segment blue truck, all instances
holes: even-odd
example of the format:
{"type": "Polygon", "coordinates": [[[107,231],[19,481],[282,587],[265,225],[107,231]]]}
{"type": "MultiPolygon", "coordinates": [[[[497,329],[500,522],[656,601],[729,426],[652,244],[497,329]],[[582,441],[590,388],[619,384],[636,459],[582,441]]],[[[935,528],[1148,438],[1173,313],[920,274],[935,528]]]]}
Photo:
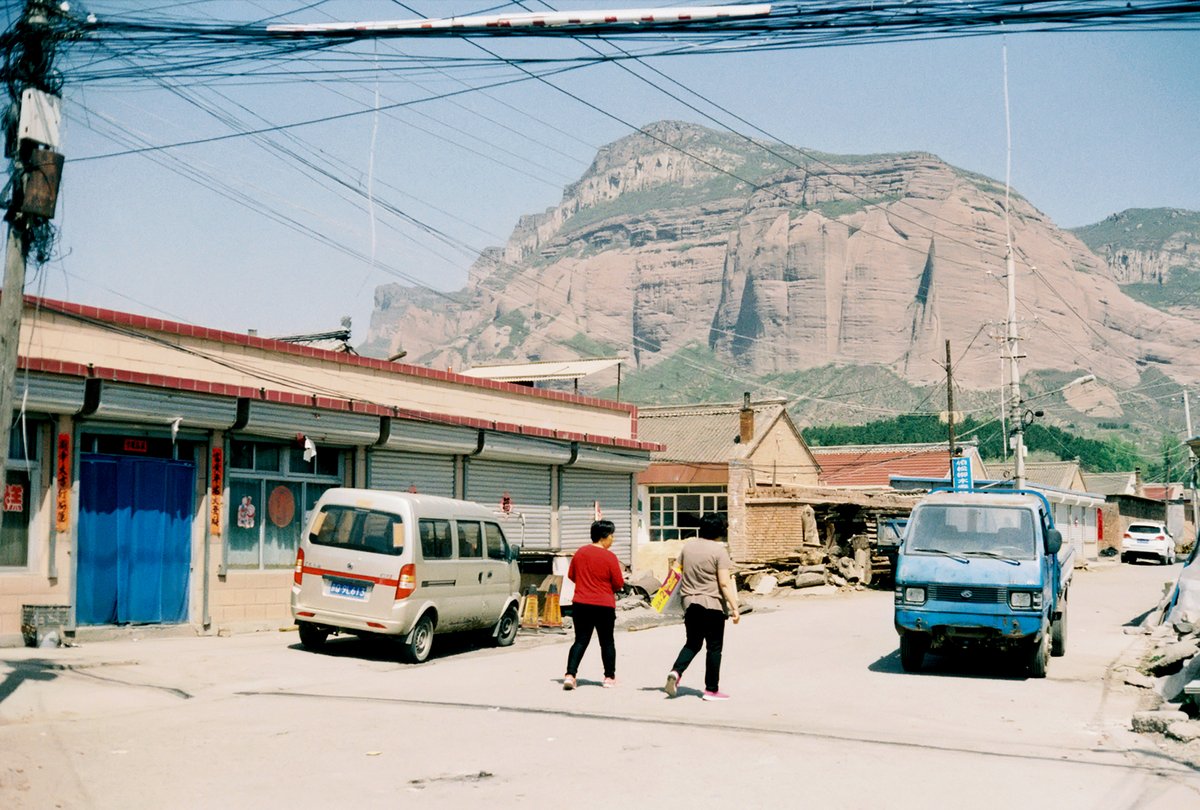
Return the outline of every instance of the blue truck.
{"type": "Polygon", "coordinates": [[[1035,491],[972,491],[931,492],[914,507],[900,549],[895,575],[894,624],[899,635],[901,664],[905,671],[918,672],[927,652],[956,649],[995,648],[1020,657],[1032,677],[1045,678],[1049,657],[1065,655],[1067,636],[1067,601],[1074,564],[1073,549],[1053,526],[1053,511],[1043,494],[1035,491]]]}

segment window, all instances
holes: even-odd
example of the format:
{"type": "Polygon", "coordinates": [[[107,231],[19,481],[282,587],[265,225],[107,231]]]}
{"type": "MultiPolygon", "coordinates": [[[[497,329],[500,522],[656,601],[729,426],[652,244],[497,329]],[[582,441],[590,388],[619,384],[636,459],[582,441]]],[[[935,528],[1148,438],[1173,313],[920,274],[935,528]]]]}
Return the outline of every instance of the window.
{"type": "Polygon", "coordinates": [[[906,534],[906,551],[961,554],[994,553],[1024,559],[1036,558],[1034,519],[1028,509],[1005,507],[929,505],[917,508],[906,534]]]}
{"type": "Polygon", "coordinates": [[[16,567],[23,568],[29,566],[29,526],[37,501],[34,484],[38,479],[39,423],[26,420],[24,432],[20,422],[15,423],[10,433],[10,443],[3,492],[3,510],[0,522],[0,567],[16,567]]]}
{"type": "Polygon", "coordinates": [[[492,523],[485,523],[485,532],[488,558],[495,560],[507,560],[509,555],[509,548],[501,528],[498,524],[492,523]]]}
{"type": "Polygon", "coordinates": [[[403,525],[401,516],[389,513],[343,506],[329,505],[315,518],[309,538],[313,544],[398,556],[403,553],[404,547],[403,525]]]}
{"type": "Polygon", "coordinates": [[[458,557],[466,559],[482,558],[484,546],[480,524],[476,522],[466,522],[458,521],[457,525],[458,537],[458,557]]]}
{"type": "Polygon", "coordinates": [[[288,445],[232,439],[229,446],[229,472],[228,479],[229,515],[226,548],[226,568],[259,569],[289,567],[293,564],[301,533],[320,495],[329,488],[341,485],[342,451],[330,448],[323,451],[330,461],[321,465],[303,463],[296,469],[288,445]]]}
{"type": "Polygon", "coordinates": [[[700,516],[709,513],[727,514],[727,493],[723,487],[709,487],[695,486],[650,491],[650,540],[657,541],[688,539],[697,537],[700,516]]]}
{"type": "Polygon", "coordinates": [[[419,524],[419,534],[422,547],[422,555],[425,560],[448,559],[453,558],[453,545],[451,535],[450,522],[446,520],[430,519],[420,519],[419,524]]]}

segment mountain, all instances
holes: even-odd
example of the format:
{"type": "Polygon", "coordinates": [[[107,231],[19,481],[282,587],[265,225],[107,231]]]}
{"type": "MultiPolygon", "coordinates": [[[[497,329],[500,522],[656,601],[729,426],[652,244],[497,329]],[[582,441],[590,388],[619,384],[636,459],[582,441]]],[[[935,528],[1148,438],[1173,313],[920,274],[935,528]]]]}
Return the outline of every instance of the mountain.
{"type": "MultiPolygon", "coordinates": [[[[380,287],[364,353],[391,355],[404,348],[411,362],[454,368],[502,359],[545,359],[618,353],[632,357],[636,380],[669,368],[740,389],[755,380],[800,380],[815,374],[897,381],[912,390],[887,401],[893,404],[941,382],[945,339],[960,353],[972,344],[988,345],[1006,316],[1005,192],[995,181],[951,166],[931,154],[834,155],[755,142],[688,123],[663,121],[602,148],[579,181],[565,189],[560,205],[520,219],[506,245],[487,250],[471,269],[466,288],[446,297],[395,284],[380,287]]],[[[1025,370],[1059,385],[1089,371],[1107,383],[1075,403],[1075,408],[1102,418],[1119,418],[1122,408],[1115,391],[1138,387],[1146,378],[1191,384],[1200,379],[1200,318],[1155,309],[1129,296],[1117,282],[1129,281],[1085,244],[1101,231],[1064,231],[1019,195],[1011,195],[1011,220],[1025,370]]],[[[997,389],[999,354],[995,362],[963,362],[954,377],[967,394],[997,389]]],[[[1173,236],[1157,244],[1158,254],[1179,252],[1173,236]]],[[[1185,240],[1183,255],[1197,248],[1185,240]]]]}
{"type": "Polygon", "coordinates": [[[1124,291],[1138,300],[1166,311],[1200,317],[1200,212],[1168,208],[1131,209],[1112,215],[1099,223],[1071,230],[1095,253],[1105,261],[1111,278],[1122,285],[1124,291]]]}

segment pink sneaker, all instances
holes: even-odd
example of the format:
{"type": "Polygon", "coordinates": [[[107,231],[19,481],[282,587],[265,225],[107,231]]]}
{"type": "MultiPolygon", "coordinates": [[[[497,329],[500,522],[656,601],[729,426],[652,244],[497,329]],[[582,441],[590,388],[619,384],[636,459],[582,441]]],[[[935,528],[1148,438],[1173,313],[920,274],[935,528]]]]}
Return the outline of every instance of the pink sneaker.
{"type": "Polygon", "coordinates": [[[615,678],[606,677],[603,681],[602,686],[604,688],[614,688],[617,686],[617,682],[615,678]]]}
{"type": "Polygon", "coordinates": [[[676,697],[677,693],[677,689],[680,677],[675,671],[668,672],[668,674],[664,688],[665,692],[672,698],[676,697]]]}
{"type": "Polygon", "coordinates": [[[730,699],[730,695],[717,691],[705,691],[702,698],[705,701],[724,701],[730,699]]]}
{"type": "Polygon", "coordinates": [[[562,683],[562,688],[566,691],[574,690],[576,687],[576,680],[575,676],[569,675],[564,675],[562,683]]]}

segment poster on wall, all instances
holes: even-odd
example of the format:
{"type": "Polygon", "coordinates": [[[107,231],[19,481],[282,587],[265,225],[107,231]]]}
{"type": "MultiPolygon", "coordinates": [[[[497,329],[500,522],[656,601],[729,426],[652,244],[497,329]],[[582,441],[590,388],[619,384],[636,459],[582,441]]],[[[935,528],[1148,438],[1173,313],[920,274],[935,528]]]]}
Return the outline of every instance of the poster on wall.
{"type": "Polygon", "coordinates": [[[55,530],[63,533],[69,529],[70,499],[71,489],[71,438],[69,433],[59,433],[57,443],[56,466],[56,487],[55,530]]]}
{"type": "Polygon", "coordinates": [[[221,509],[224,485],[223,449],[219,447],[213,447],[212,452],[210,506],[210,533],[214,536],[221,536],[221,509]]]}

